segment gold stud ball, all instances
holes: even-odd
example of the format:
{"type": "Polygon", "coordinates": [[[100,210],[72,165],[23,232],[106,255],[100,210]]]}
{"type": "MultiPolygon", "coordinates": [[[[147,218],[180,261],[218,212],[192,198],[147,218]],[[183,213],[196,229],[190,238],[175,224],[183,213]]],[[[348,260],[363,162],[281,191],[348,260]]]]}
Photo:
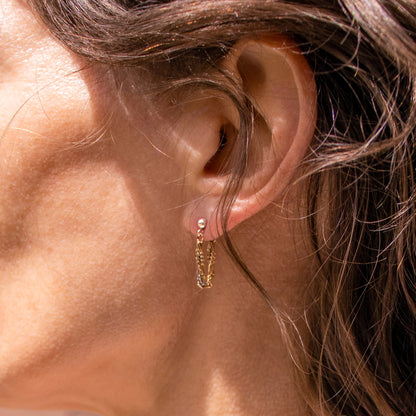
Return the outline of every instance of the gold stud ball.
{"type": "Polygon", "coordinates": [[[206,228],[206,220],[202,218],[198,220],[198,224],[199,230],[200,228],[202,230],[206,228]]]}

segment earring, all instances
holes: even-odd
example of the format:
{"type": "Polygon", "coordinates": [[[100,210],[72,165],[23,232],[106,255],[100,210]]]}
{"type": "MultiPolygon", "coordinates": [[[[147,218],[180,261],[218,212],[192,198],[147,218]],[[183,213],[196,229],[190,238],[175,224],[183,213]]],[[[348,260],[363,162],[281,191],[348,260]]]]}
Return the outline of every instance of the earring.
{"type": "Polygon", "coordinates": [[[204,262],[203,244],[204,242],[204,232],[206,228],[207,223],[205,219],[202,218],[198,220],[198,225],[197,240],[195,254],[196,261],[197,267],[197,286],[203,289],[212,287],[212,280],[215,274],[214,268],[215,264],[215,240],[208,241],[207,246],[207,258],[208,268],[207,273],[205,273],[204,262]]]}

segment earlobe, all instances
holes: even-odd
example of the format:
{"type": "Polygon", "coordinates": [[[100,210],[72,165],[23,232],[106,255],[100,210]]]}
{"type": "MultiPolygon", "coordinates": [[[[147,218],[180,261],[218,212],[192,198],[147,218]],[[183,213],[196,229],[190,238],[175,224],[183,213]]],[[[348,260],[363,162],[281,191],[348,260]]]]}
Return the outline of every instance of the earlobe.
{"type": "MultiPolygon", "coordinates": [[[[316,89],[312,72],[306,60],[291,39],[278,35],[244,40],[237,43],[223,62],[223,70],[240,86],[253,107],[253,133],[248,149],[249,155],[246,177],[231,209],[227,225],[228,230],[254,215],[280,196],[290,183],[295,172],[306,153],[313,136],[316,120],[316,89]]],[[[218,238],[217,210],[221,197],[219,190],[224,190],[227,179],[227,171],[215,168],[222,164],[230,170],[234,168],[226,163],[231,151],[230,142],[238,136],[238,126],[233,118],[229,123],[236,131],[228,128],[230,138],[214,139],[223,147],[216,152],[216,156],[204,161],[203,170],[197,173],[195,184],[200,193],[200,198],[188,204],[184,214],[184,225],[195,235],[199,218],[206,218],[208,223],[206,234],[208,240],[218,238]]],[[[218,125],[225,125],[230,108],[224,107],[218,113],[218,125]]],[[[218,127],[218,132],[225,132],[218,127]]]]}

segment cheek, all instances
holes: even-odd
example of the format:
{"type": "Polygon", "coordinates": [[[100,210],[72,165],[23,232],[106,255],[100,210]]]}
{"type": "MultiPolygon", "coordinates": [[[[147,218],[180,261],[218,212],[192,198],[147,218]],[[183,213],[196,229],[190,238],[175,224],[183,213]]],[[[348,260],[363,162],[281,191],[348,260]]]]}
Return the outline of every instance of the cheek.
{"type": "Polygon", "coordinates": [[[65,168],[62,159],[58,166],[31,176],[27,199],[28,206],[21,205],[14,224],[9,224],[9,231],[14,230],[13,242],[20,242],[1,252],[0,267],[0,401],[7,404],[6,396],[23,398],[32,403],[38,394],[45,398],[45,390],[52,396],[51,386],[62,388],[66,379],[77,378],[72,374],[89,366],[88,362],[98,362],[116,351],[121,345],[132,344],[133,337],[136,350],[149,361],[159,348],[166,344],[178,317],[178,308],[169,303],[169,287],[160,286],[154,276],[163,276],[165,272],[159,245],[141,214],[141,209],[132,200],[121,170],[116,163],[105,159],[95,161],[92,154],[80,154],[65,168]],[[112,345],[110,352],[102,349],[107,343],[112,345]],[[25,394],[21,382],[25,386],[28,379],[30,382],[25,394]],[[99,357],[97,351],[103,351],[103,357],[99,357]]]}
{"type": "MultiPolygon", "coordinates": [[[[123,345],[132,344],[149,362],[168,341],[182,315],[171,293],[176,280],[161,286],[159,276],[167,276],[166,267],[175,263],[174,254],[167,252],[154,229],[155,219],[154,198],[149,197],[153,187],[142,185],[150,182],[144,177],[133,181],[120,161],[110,135],[102,137],[98,143],[78,148],[73,146],[94,129],[95,121],[84,108],[81,116],[67,108],[67,120],[60,122],[58,117],[48,123],[44,113],[29,112],[21,124],[19,118],[2,141],[2,158],[0,162],[0,324],[0,402],[4,405],[15,404],[16,397],[33,404],[37,397],[53,396],[50,388],[64,389],[65,383],[76,380],[80,371],[91,363],[100,364],[123,345]],[[28,132],[21,127],[30,113],[33,128],[28,132]],[[106,345],[111,345],[111,351],[105,350],[100,358],[96,351],[103,351],[106,345]],[[64,127],[72,124],[74,129],[64,127]]],[[[182,274],[170,268],[168,276],[182,274]]]]}
{"type": "Polygon", "coordinates": [[[1,253],[1,285],[2,311],[9,314],[8,319],[3,319],[1,331],[9,332],[18,323],[42,322],[33,316],[53,311],[55,315],[82,315],[85,323],[96,311],[96,303],[103,305],[113,297],[117,301],[129,284],[125,277],[136,267],[141,257],[140,252],[146,249],[139,247],[136,232],[141,233],[139,217],[130,204],[121,180],[109,162],[85,162],[80,165],[68,167],[59,172],[53,170],[32,176],[24,186],[18,180],[14,181],[16,192],[25,188],[25,196],[15,208],[15,214],[3,222],[3,249],[1,253]],[[7,322],[13,326],[6,330],[7,322]]]}

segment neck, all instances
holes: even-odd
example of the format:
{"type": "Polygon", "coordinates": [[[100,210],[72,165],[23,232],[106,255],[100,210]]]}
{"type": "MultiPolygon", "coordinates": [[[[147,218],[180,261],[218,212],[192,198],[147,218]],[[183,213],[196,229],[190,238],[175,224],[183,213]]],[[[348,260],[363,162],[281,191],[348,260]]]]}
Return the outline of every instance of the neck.
{"type": "Polygon", "coordinates": [[[253,288],[240,280],[239,287],[231,296],[221,283],[214,289],[200,293],[196,302],[198,306],[194,316],[194,323],[185,329],[174,355],[168,376],[170,388],[166,390],[160,398],[157,415],[250,415],[267,414],[291,416],[304,414],[304,409],[299,405],[301,401],[292,378],[292,371],[289,357],[277,322],[273,313],[259,296],[253,298],[253,288]]]}
{"type": "Polygon", "coordinates": [[[228,416],[252,416],[261,414],[279,416],[302,416],[307,412],[293,379],[293,367],[278,323],[272,311],[243,277],[219,272],[213,288],[196,292],[186,316],[181,316],[182,323],[176,331],[176,336],[165,348],[154,353],[160,358],[151,361],[150,368],[144,370],[142,363],[127,373],[125,368],[113,371],[113,387],[105,394],[106,400],[101,397],[94,402],[105,406],[95,410],[105,416],[130,416],[135,415],[168,416],[228,416]],[[152,400],[146,401],[141,393],[150,389],[152,400]],[[143,373],[152,374],[146,382],[138,381],[143,373]],[[126,387],[118,389],[121,384],[126,387]]]}

